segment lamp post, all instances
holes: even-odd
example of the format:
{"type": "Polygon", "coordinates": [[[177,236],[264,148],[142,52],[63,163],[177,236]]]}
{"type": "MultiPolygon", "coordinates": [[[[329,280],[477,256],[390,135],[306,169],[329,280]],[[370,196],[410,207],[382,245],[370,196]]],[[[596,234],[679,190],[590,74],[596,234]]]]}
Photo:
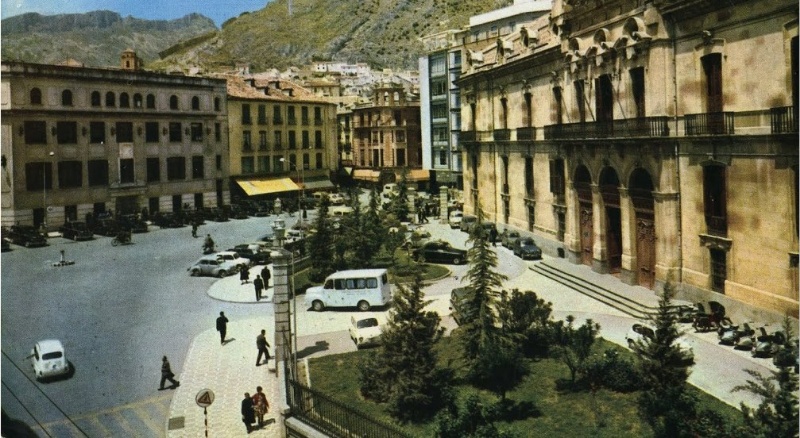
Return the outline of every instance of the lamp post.
{"type": "MultiPolygon", "coordinates": [[[[42,226],[47,233],[47,200],[46,202],[47,197],[46,193],[47,167],[46,168],[47,161],[42,161],[43,185],[43,209],[42,226]]],[[[47,154],[51,157],[50,163],[51,162],[55,152],[51,151],[47,154]]]]}

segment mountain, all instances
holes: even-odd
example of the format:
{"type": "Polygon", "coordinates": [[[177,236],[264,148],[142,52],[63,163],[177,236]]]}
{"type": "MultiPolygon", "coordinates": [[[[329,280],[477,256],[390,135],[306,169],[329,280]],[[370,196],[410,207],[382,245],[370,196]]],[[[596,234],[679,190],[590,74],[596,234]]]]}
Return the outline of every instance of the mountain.
{"type": "Polygon", "coordinates": [[[368,63],[374,68],[416,68],[419,56],[424,52],[419,37],[467,25],[471,16],[513,4],[511,0],[275,0],[259,11],[243,14],[224,23],[216,36],[194,45],[186,45],[147,67],[160,69],[200,67],[208,71],[230,69],[237,63],[249,63],[254,71],[303,65],[313,60],[330,60],[368,63]]]}
{"type": "Polygon", "coordinates": [[[158,59],[160,52],[182,41],[218,30],[212,20],[199,14],[191,14],[177,20],[144,20],[131,17],[121,17],[118,13],[110,11],[96,11],[83,14],[66,14],[46,16],[35,13],[29,13],[2,19],[2,59],[54,64],[72,58],[91,67],[118,66],[120,53],[127,48],[133,48],[146,63],[158,59]]]}

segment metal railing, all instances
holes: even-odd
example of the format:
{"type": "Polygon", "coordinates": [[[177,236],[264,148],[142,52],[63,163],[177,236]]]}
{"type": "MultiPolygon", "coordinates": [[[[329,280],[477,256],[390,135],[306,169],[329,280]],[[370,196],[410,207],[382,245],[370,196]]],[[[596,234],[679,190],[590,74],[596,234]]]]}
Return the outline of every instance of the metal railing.
{"type": "Polygon", "coordinates": [[[771,108],[770,111],[771,131],[773,134],[792,133],[798,133],[797,116],[797,108],[793,106],[785,107],[771,108]]]}
{"type": "Polygon", "coordinates": [[[629,138],[652,137],[664,137],[669,136],[669,118],[665,116],[647,117],[606,121],[550,125],[544,127],[545,139],[579,139],[602,138],[629,138]]]}
{"type": "Polygon", "coordinates": [[[517,141],[528,141],[535,140],[535,127],[525,127],[523,128],[516,128],[516,135],[517,141]]]}
{"type": "Polygon", "coordinates": [[[509,129],[495,129],[493,132],[493,137],[494,141],[509,141],[511,136],[511,130],[509,129]]]}
{"type": "Polygon", "coordinates": [[[715,112],[709,113],[689,114],[685,115],[685,134],[688,136],[714,135],[730,135],[734,134],[734,112],[715,112]]]}
{"type": "Polygon", "coordinates": [[[398,428],[369,417],[365,414],[319,391],[314,390],[292,380],[287,380],[288,386],[288,402],[291,409],[291,414],[295,416],[330,436],[346,438],[354,437],[387,438],[408,438],[412,436],[405,433],[398,428]]]}

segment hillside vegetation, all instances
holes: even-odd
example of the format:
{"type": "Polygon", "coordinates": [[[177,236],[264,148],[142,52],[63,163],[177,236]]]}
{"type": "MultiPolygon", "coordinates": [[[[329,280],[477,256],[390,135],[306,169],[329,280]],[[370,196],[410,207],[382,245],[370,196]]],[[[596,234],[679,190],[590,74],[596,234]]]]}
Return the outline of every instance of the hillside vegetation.
{"type": "Polygon", "coordinates": [[[191,14],[177,20],[144,20],[131,17],[121,17],[118,13],[109,11],[95,11],[89,13],[46,16],[35,13],[22,14],[2,20],[2,59],[7,60],[18,60],[37,63],[55,64],[71,58],[91,67],[118,66],[120,53],[127,48],[135,49],[138,55],[148,62],[158,59],[158,53],[182,41],[217,30],[211,19],[198,14],[191,14]]]}
{"type": "MultiPolygon", "coordinates": [[[[423,51],[420,37],[449,29],[461,28],[469,23],[469,17],[512,4],[511,0],[293,0],[290,16],[288,0],[274,0],[258,11],[245,13],[224,23],[218,31],[211,20],[199,14],[192,14],[178,20],[166,21],[141,20],[108,11],[50,16],[26,14],[2,20],[2,58],[44,63],[57,63],[72,57],[89,66],[116,66],[122,49],[133,48],[144,60],[148,69],[168,71],[198,67],[206,71],[229,71],[238,63],[250,64],[253,71],[304,65],[315,59],[368,63],[374,68],[415,69],[423,51]]],[[[202,9],[202,2],[197,2],[198,9],[202,9]]]]}

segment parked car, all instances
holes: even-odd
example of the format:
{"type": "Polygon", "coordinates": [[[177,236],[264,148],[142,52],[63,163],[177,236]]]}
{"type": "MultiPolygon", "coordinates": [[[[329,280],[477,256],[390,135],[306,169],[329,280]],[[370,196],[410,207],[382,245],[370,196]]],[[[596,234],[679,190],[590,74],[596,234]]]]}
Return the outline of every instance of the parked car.
{"type": "Polygon", "coordinates": [[[240,269],[250,268],[251,261],[246,258],[242,257],[235,251],[222,251],[215,254],[218,259],[225,260],[231,262],[240,269]]]}
{"type": "Polygon", "coordinates": [[[66,358],[64,348],[61,342],[55,339],[49,339],[37,342],[31,351],[30,358],[36,379],[41,381],[50,378],[67,375],[71,372],[71,366],[66,358]]]}
{"type": "Polygon", "coordinates": [[[357,319],[353,316],[351,316],[351,322],[349,330],[350,339],[355,343],[357,349],[367,346],[379,345],[381,340],[382,328],[376,318],[369,318],[357,319]]]}
{"type": "Polygon", "coordinates": [[[463,212],[459,210],[455,210],[451,212],[450,211],[448,222],[451,229],[461,228],[460,227],[460,226],[463,216],[463,212]]]}
{"type": "Polygon", "coordinates": [[[99,219],[95,220],[91,227],[91,231],[95,234],[111,237],[117,235],[120,227],[117,221],[113,219],[109,218],[99,219]]]}
{"type": "Polygon", "coordinates": [[[194,276],[207,275],[219,277],[224,277],[238,272],[238,267],[233,263],[227,260],[219,259],[214,255],[208,255],[200,258],[191,266],[187,269],[193,277],[194,276]]]}
{"type": "Polygon", "coordinates": [[[465,232],[469,232],[472,226],[476,223],[477,223],[477,217],[472,215],[463,215],[461,221],[459,225],[460,229],[460,230],[465,232]]]}
{"type": "Polygon", "coordinates": [[[161,228],[178,228],[184,226],[183,220],[178,216],[170,212],[161,213],[159,212],[153,215],[153,223],[161,228]]]}
{"type": "Polygon", "coordinates": [[[68,222],[63,225],[60,229],[63,237],[77,241],[84,240],[89,240],[93,239],[93,233],[87,226],[85,222],[68,222]]]}
{"type": "Polygon", "coordinates": [[[460,287],[458,288],[454,288],[451,292],[450,306],[451,316],[457,325],[461,325],[463,321],[464,315],[464,302],[469,292],[469,287],[460,287]]]}
{"type": "Polygon", "coordinates": [[[466,262],[467,254],[466,250],[454,248],[448,242],[440,240],[425,242],[422,246],[414,250],[412,254],[415,259],[421,262],[447,263],[456,264],[461,264],[466,262]]]}
{"type": "Polygon", "coordinates": [[[525,237],[519,238],[514,242],[512,249],[514,254],[524,260],[530,259],[537,260],[542,258],[542,252],[533,239],[529,237],[525,237]]]}
{"type": "Polygon", "coordinates": [[[248,259],[252,265],[265,265],[270,263],[271,261],[270,253],[265,251],[255,250],[252,249],[246,244],[242,245],[238,245],[232,248],[227,251],[232,251],[237,253],[240,257],[248,259]]]}
{"type": "Polygon", "coordinates": [[[27,247],[31,247],[44,246],[48,245],[46,238],[34,227],[29,225],[14,225],[10,227],[7,236],[11,243],[27,247]]]}
{"type": "MultiPolygon", "coordinates": [[[[625,338],[629,347],[633,349],[634,345],[639,342],[646,342],[646,340],[655,340],[656,332],[653,328],[636,322],[627,333],[625,338]]],[[[681,352],[685,362],[689,364],[694,363],[694,355],[692,346],[683,338],[677,338],[676,344],[681,352]]]]}
{"type": "MultiPolygon", "coordinates": [[[[479,224],[477,224],[477,222],[472,226],[478,226],[482,227],[485,231],[485,235],[488,241],[489,240],[491,239],[492,233],[494,233],[494,235],[499,237],[497,233],[496,225],[494,223],[490,222],[483,222],[479,224]]],[[[467,231],[471,231],[471,228],[470,230],[467,231]]]]}
{"type": "Polygon", "coordinates": [[[136,214],[127,214],[119,216],[118,221],[119,227],[124,230],[129,230],[134,233],[141,233],[148,232],[148,227],[146,222],[142,219],[138,218],[136,214]]]}
{"type": "Polygon", "coordinates": [[[519,232],[513,231],[506,228],[500,236],[502,246],[507,247],[505,248],[513,249],[513,244],[514,246],[515,241],[521,237],[519,232]]]}

